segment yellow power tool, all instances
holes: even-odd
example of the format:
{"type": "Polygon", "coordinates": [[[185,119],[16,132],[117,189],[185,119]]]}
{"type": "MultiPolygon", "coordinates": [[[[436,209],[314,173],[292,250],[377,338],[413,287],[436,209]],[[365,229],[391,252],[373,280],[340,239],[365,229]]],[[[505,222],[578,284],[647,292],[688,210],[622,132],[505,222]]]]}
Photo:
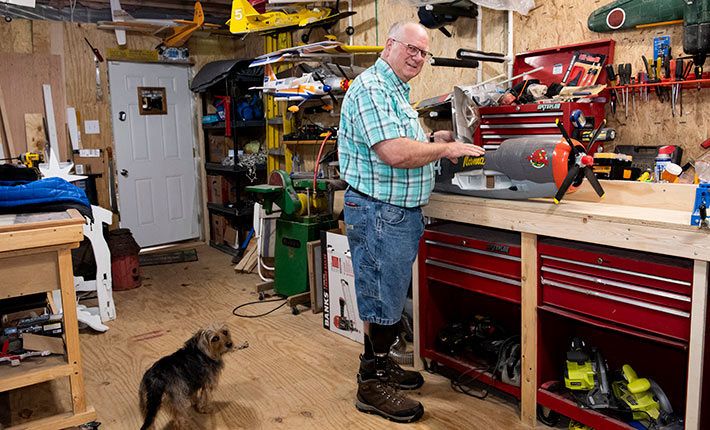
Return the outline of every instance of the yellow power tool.
{"type": "Polygon", "coordinates": [[[31,152],[27,152],[22,154],[18,157],[6,158],[0,159],[0,161],[12,161],[19,160],[21,163],[30,168],[36,168],[39,163],[43,162],[43,156],[39,153],[31,152]]]}

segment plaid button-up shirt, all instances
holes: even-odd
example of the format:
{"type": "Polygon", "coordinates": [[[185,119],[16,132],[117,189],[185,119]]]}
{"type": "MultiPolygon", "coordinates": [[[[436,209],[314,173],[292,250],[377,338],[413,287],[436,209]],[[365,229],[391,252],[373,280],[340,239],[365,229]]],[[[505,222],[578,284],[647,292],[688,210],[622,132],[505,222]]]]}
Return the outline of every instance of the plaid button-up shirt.
{"type": "Polygon", "coordinates": [[[419,122],[417,113],[409,103],[410,86],[399,79],[389,65],[383,59],[378,59],[375,64],[359,75],[350,86],[342,103],[340,122],[338,133],[338,148],[341,176],[350,186],[370,196],[393,205],[409,208],[427,204],[434,185],[433,163],[414,169],[394,168],[384,163],[372,149],[372,146],[384,140],[404,137],[426,142],[427,138],[419,122]]]}

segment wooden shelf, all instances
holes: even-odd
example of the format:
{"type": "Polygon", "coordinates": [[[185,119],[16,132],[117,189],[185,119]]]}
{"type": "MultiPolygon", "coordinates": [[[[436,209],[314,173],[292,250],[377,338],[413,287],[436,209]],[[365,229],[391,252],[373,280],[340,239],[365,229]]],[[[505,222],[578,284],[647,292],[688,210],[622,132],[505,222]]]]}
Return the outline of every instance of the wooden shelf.
{"type": "MultiPolygon", "coordinates": [[[[286,145],[307,145],[322,144],[322,140],[283,140],[282,143],[286,145]]],[[[326,141],[326,144],[333,144],[337,143],[337,140],[334,140],[330,139],[326,141]]]]}
{"type": "MultiPolygon", "coordinates": [[[[263,120],[240,121],[232,120],[231,122],[233,128],[261,127],[265,127],[267,121],[263,120]]],[[[206,123],[202,124],[203,129],[225,129],[225,121],[220,121],[218,122],[210,123],[206,123]]]]}
{"type": "MultiPolygon", "coordinates": [[[[236,173],[240,173],[245,172],[249,169],[247,169],[238,165],[228,166],[224,166],[219,163],[205,163],[205,169],[208,170],[225,172],[236,173]]],[[[256,166],[256,171],[266,170],[266,164],[260,164],[256,166]]]]}
{"type": "Polygon", "coordinates": [[[74,370],[74,366],[67,364],[66,358],[62,355],[52,355],[44,357],[30,357],[22,361],[19,366],[11,366],[6,363],[0,365],[0,392],[11,390],[29,385],[48,381],[61,377],[69,376],[74,370]]]}

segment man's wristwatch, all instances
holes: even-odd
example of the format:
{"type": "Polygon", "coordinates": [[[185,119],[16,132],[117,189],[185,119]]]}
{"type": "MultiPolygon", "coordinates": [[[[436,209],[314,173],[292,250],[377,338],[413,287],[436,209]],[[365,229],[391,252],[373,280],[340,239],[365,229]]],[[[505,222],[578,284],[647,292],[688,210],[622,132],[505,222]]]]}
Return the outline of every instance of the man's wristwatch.
{"type": "Polygon", "coordinates": [[[429,135],[429,141],[430,143],[434,143],[435,141],[435,133],[433,130],[429,135]]]}

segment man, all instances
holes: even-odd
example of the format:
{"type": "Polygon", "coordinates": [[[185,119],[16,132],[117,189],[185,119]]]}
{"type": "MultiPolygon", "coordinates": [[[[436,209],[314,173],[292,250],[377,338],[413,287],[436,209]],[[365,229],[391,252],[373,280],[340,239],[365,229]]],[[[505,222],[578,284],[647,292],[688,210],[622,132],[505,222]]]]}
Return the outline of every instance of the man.
{"type": "Polygon", "coordinates": [[[341,175],[349,185],[344,202],[344,215],[355,275],[355,284],[360,317],[365,323],[365,351],[361,358],[356,406],[360,411],[377,414],[398,422],[414,422],[423,415],[422,404],[400,393],[396,389],[417,389],[423,384],[423,378],[418,372],[402,370],[387,354],[398,333],[398,327],[411,279],[411,269],[424,228],[421,206],[427,204],[434,185],[433,162],[445,157],[455,162],[462,156],[480,156],[485,152],[480,147],[455,141],[452,131],[439,131],[426,135],[418,121],[418,116],[409,103],[410,80],[419,74],[424,63],[431,55],[428,51],[429,39],[424,27],[414,22],[397,22],[390,30],[380,60],[355,79],[343,100],[338,140],[341,175]]]}

